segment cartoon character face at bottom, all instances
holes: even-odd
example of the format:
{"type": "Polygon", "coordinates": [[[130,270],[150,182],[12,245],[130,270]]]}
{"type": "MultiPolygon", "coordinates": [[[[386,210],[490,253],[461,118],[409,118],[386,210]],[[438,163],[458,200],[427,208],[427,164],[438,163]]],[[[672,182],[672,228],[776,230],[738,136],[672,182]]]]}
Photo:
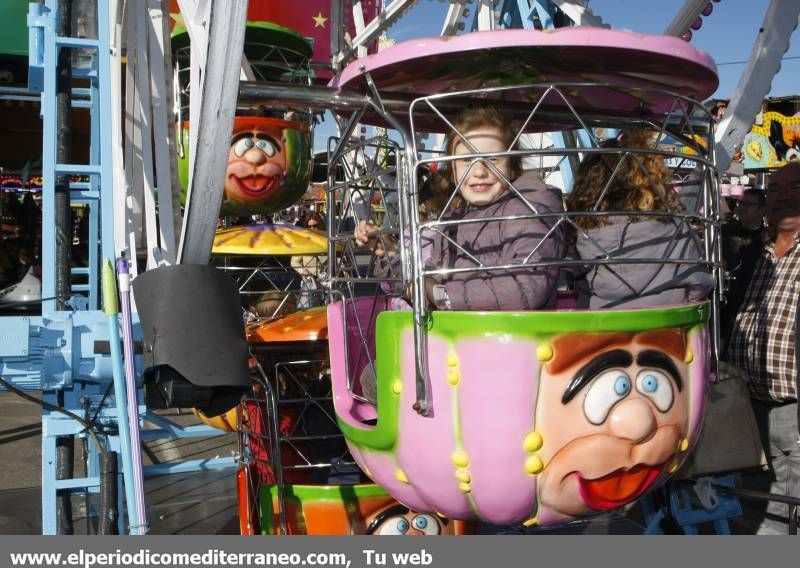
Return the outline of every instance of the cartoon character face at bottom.
{"type": "Polygon", "coordinates": [[[553,357],[543,366],[537,409],[536,431],[543,433],[544,442],[539,455],[546,465],[539,478],[539,505],[556,515],[575,517],[616,508],[632,501],[641,495],[669,470],[676,466],[675,456],[689,447],[686,438],[690,390],[685,384],[687,373],[687,352],[684,334],[678,328],[641,333],[569,334],[553,340],[553,357]]]}
{"type": "Polygon", "coordinates": [[[227,199],[240,205],[251,206],[272,198],[285,183],[287,172],[287,160],[284,146],[282,129],[268,124],[258,124],[246,129],[244,124],[241,129],[235,129],[230,148],[224,186],[227,199]]]}
{"type": "Polygon", "coordinates": [[[377,513],[370,519],[365,533],[371,535],[418,536],[431,536],[451,533],[448,520],[432,514],[414,512],[402,505],[396,504],[377,513]]]}

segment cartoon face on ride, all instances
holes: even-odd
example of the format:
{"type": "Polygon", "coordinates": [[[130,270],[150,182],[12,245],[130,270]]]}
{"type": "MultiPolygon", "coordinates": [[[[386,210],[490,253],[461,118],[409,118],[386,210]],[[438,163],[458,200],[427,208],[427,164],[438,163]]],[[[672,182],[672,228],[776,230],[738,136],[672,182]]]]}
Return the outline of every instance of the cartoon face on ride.
{"type": "Polygon", "coordinates": [[[548,433],[540,455],[546,466],[539,477],[539,504],[555,513],[573,517],[620,507],[641,495],[675,464],[675,458],[690,442],[685,436],[689,403],[684,381],[687,373],[685,335],[677,328],[636,334],[617,333],[599,334],[567,334],[553,340],[553,358],[542,367],[537,412],[537,430],[548,433]]]}
{"type": "Polygon", "coordinates": [[[229,153],[225,184],[226,197],[235,202],[245,204],[257,203],[276,191],[284,184],[286,176],[286,158],[283,146],[274,136],[275,132],[239,132],[233,138],[229,153]]]}
{"type": "MultiPolygon", "coordinates": [[[[311,165],[311,137],[309,123],[266,117],[236,116],[234,123],[225,176],[221,215],[241,215],[266,214],[278,211],[298,201],[307,189],[311,165]]],[[[179,163],[179,173],[184,191],[188,184],[188,158],[185,154],[179,163]]],[[[184,124],[183,133],[183,148],[189,148],[188,128],[184,124]]],[[[185,204],[185,194],[181,199],[185,204]]]]}
{"type": "Polygon", "coordinates": [[[273,212],[298,200],[307,187],[309,161],[308,154],[309,138],[307,125],[297,122],[271,118],[249,117],[236,117],[228,158],[228,163],[225,174],[223,212],[273,212]]]}
{"type": "Polygon", "coordinates": [[[366,531],[367,535],[388,536],[433,536],[445,534],[452,534],[448,529],[448,520],[431,514],[414,512],[402,505],[396,504],[375,515],[371,520],[366,531]]]}
{"type": "Polygon", "coordinates": [[[340,304],[328,305],[333,391],[338,421],[352,454],[371,479],[412,510],[461,520],[480,519],[498,524],[519,523],[551,525],[621,507],[664,483],[688,456],[699,434],[708,380],[708,306],[704,304],[637,310],[569,312],[434,312],[427,336],[431,412],[425,417],[414,411],[416,375],[412,316],[409,312],[383,311],[376,319],[377,409],[348,392],[345,366],[358,367],[357,352],[350,351],[346,362],[338,338],[352,333],[354,312],[344,318],[340,304]]]}

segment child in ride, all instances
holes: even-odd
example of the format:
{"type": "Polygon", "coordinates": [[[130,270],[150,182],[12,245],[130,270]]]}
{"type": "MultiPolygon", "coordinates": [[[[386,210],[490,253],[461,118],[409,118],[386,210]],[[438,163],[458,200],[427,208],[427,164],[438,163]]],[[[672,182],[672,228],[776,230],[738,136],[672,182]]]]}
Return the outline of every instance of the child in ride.
{"type": "MultiPolygon", "coordinates": [[[[621,153],[589,154],[578,167],[572,190],[566,200],[569,212],[630,212],[635,214],[574,217],[576,226],[575,247],[581,259],[610,259],[610,263],[591,266],[586,276],[590,308],[633,308],[672,305],[705,299],[713,287],[713,278],[699,262],[703,257],[703,244],[687,220],[668,216],[636,216],[635,212],[658,212],[681,214],[686,211],[669,182],[669,174],[664,158],[656,153],[621,153]],[[624,260],[639,259],[643,262],[613,263],[617,259],[624,260]],[[661,259],[668,262],[646,262],[645,259],[661,259]]],[[[623,132],[619,140],[610,140],[603,144],[603,148],[652,148],[653,133],[639,128],[623,132]]]]}
{"type": "MultiPolygon", "coordinates": [[[[535,214],[558,213],[564,211],[560,190],[545,185],[534,173],[523,173],[519,156],[482,157],[511,151],[516,134],[509,120],[494,107],[473,107],[462,112],[454,122],[455,130],[449,135],[446,146],[448,156],[480,155],[476,158],[465,158],[448,161],[444,173],[438,179],[453,196],[448,211],[441,215],[441,221],[462,221],[458,223],[422,231],[421,240],[429,245],[429,254],[425,260],[425,269],[463,269],[426,278],[426,295],[428,302],[440,309],[465,310],[529,310],[553,306],[559,268],[535,266],[537,262],[560,260],[563,253],[563,236],[554,218],[533,218],[535,214]]],[[[374,249],[384,260],[376,269],[376,275],[385,276],[394,268],[395,274],[399,265],[395,244],[384,238],[374,249]]],[[[354,230],[357,244],[365,245],[373,239],[378,227],[362,221],[354,230]]]]}

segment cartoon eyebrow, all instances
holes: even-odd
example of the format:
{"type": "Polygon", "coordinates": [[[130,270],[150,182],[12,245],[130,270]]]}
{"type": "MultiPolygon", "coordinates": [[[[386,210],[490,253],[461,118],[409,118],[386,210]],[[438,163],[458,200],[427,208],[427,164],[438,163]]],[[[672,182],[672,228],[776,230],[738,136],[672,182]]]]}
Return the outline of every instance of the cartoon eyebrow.
{"type": "Polygon", "coordinates": [[[280,146],[276,139],[269,135],[262,133],[255,133],[254,137],[261,140],[265,140],[270,142],[277,147],[279,147],[280,146]]]}
{"type": "Polygon", "coordinates": [[[566,404],[576,396],[581,389],[599,373],[607,369],[617,367],[628,367],[632,365],[633,361],[633,356],[627,351],[619,349],[603,353],[593,359],[581,368],[570,381],[565,390],[561,400],[562,404],[566,404]]]}
{"type": "Polygon", "coordinates": [[[681,376],[676,366],[670,357],[661,351],[651,350],[645,350],[638,353],[636,361],[639,366],[646,367],[655,367],[664,370],[672,377],[676,384],[679,391],[682,391],[683,385],[681,376]]]}
{"type": "Polygon", "coordinates": [[[397,505],[387,509],[376,515],[367,527],[365,534],[370,535],[378,528],[389,518],[397,516],[406,516],[411,511],[406,507],[401,505],[397,505]]]}
{"type": "Polygon", "coordinates": [[[242,139],[251,138],[254,136],[254,132],[240,132],[233,136],[231,140],[231,145],[235,144],[237,142],[242,139]]]}

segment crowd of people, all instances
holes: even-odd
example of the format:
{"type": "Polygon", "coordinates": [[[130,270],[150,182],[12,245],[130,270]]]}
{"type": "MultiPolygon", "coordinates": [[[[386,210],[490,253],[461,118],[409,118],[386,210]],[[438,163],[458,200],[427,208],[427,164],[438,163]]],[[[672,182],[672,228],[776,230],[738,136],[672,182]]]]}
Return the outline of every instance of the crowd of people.
{"type": "Polygon", "coordinates": [[[2,220],[2,229],[0,233],[0,290],[19,281],[33,268],[38,271],[41,233],[41,206],[35,199],[33,193],[27,191],[22,197],[15,191],[5,190],[0,193],[0,216],[2,220]]]}

